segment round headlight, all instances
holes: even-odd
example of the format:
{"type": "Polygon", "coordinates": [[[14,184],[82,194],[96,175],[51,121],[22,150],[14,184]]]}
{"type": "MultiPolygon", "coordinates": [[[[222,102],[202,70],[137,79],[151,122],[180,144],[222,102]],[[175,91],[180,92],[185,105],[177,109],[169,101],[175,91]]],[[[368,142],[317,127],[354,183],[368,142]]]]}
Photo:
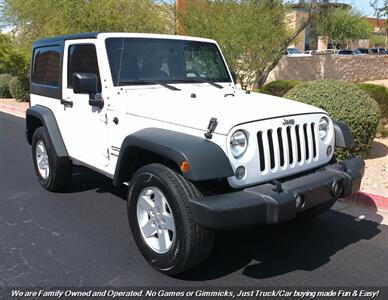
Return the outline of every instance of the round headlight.
{"type": "Polygon", "coordinates": [[[322,117],[319,122],[319,135],[322,141],[323,140],[324,140],[328,134],[329,132],[329,122],[328,118],[324,117],[322,117]]]}
{"type": "Polygon", "coordinates": [[[230,144],[232,154],[235,158],[239,158],[240,157],[244,154],[246,150],[248,145],[248,141],[247,136],[244,131],[240,130],[236,130],[231,137],[230,144]]]}

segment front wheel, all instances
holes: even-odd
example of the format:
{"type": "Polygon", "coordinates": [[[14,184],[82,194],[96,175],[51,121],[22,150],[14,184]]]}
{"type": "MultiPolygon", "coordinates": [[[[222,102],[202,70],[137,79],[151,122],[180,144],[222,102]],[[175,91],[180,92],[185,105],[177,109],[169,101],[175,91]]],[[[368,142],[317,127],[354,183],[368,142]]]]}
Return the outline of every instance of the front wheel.
{"type": "Polygon", "coordinates": [[[132,179],[128,194],[128,217],[132,233],[137,246],[144,257],[154,268],[168,275],[178,274],[195,267],[202,263],[208,256],[212,248],[214,237],[214,232],[197,225],[193,219],[189,206],[189,199],[203,196],[194,185],[172,169],[160,164],[150,164],[138,170],[132,179]]]}
{"type": "Polygon", "coordinates": [[[70,181],[72,173],[72,165],[70,160],[66,157],[58,157],[48,138],[47,131],[42,127],[40,127],[35,130],[32,141],[32,155],[34,164],[35,172],[38,177],[39,183],[46,189],[50,191],[57,191],[63,188],[70,181]]]}

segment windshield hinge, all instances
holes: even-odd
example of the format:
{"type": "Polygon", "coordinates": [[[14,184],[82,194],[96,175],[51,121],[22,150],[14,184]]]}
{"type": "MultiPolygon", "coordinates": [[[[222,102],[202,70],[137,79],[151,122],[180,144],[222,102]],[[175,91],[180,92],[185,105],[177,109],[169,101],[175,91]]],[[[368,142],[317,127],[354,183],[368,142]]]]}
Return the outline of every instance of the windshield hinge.
{"type": "Polygon", "coordinates": [[[211,118],[209,122],[208,129],[208,131],[204,134],[207,139],[211,139],[212,138],[212,134],[215,130],[218,124],[217,118],[211,118]]]}

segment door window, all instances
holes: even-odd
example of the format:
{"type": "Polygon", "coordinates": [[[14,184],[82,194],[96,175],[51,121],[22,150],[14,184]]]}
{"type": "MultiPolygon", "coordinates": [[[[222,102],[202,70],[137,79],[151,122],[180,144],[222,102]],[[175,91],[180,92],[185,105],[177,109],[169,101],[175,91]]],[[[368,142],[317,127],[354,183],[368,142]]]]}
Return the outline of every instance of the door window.
{"type": "Polygon", "coordinates": [[[96,75],[98,79],[98,91],[101,92],[101,84],[98,64],[96,50],[95,45],[89,44],[81,44],[77,45],[72,45],[69,47],[68,66],[68,87],[71,88],[73,87],[73,81],[72,83],[73,74],[78,72],[81,73],[92,73],[96,75]]]}

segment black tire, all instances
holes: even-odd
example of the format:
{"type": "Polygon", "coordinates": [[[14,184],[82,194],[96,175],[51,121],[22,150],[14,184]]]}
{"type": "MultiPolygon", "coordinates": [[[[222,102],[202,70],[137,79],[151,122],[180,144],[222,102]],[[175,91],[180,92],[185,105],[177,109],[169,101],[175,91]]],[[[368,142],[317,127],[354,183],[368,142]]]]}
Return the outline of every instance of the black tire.
{"type": "Polygon", "coordinates": [[[72,164],[68,157],[57,157],[56,153],[48,138],[48,135],[46,131],[43,127],[40,127],[35,130],[32,141],[32,154],[34,165],[35,172],[38,178],[40,184],[46,189],[50,191],[58,191],[65,187],[67,183],[71,180],[72,170],[72,164]],[[45,178],[41,175],[39,171],[38,164],[36,156],[36,148],[39,141],[42,141],[46,150],[48,158],[49,170],[49,174],[47,178],[45,178]]]}
{"type": "Polygon", "coordinates": [[[337,200],[338,199],[333,199],[333,200],[326,202],[318,206],[305,211],[300,213],[296,216],[296,219],[301,220],[305,220],[313,218],[329,210],[334,204],[337,200]]]}
{"type": "Polygon", "coordinates": [[[214,232],[196,224],[192,217],[189,205],[189,199],[193,198],[202,197],[201,193],[193,184],[178,173],[171,169],[161,164],[150,164],[139,169],[134,175],[129,188],[128,195],[128,215],[131,231],[138,248],[145,259],[149,263],[157,270],[168,275],[172,275],[180,273],[193,268],[201,264],[209,255],[212,249],[214,238],[214,232]],[[161,191],[165,196],[171,209],[175,224],[176,232],[175,241],[171,244],[171,248],[166,253],[162,254],[156,252],[146,243],[140,231],[137,215],[137,204],[140,193],[150,187],[155,187],[161,191]]]}

